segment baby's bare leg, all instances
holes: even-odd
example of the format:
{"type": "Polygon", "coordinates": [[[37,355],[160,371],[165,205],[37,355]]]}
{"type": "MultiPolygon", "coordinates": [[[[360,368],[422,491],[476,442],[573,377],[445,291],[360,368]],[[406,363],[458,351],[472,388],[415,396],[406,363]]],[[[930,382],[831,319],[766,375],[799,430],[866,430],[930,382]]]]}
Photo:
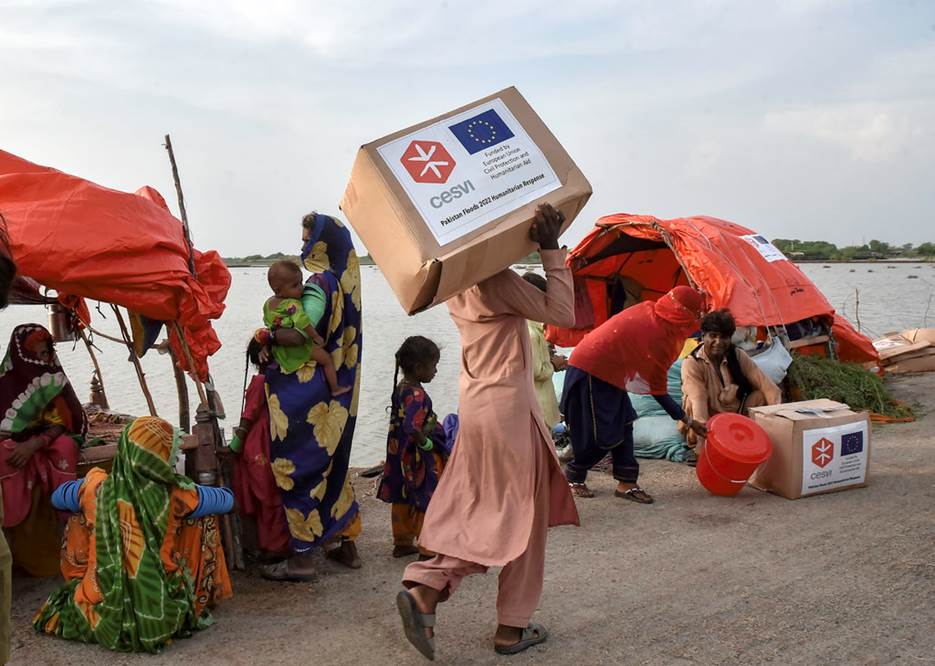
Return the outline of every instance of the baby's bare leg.
{"type": "Polygon", "coordinates": [[[350,391],[352,387],[343,387],[339,386],[335,367],[331,355],[325,351],[323,347],[315,346],[312,351],[311,355],[315,362],[322,367],[327,382],[330,388],[332,395],[341,395],[350,391]]]}

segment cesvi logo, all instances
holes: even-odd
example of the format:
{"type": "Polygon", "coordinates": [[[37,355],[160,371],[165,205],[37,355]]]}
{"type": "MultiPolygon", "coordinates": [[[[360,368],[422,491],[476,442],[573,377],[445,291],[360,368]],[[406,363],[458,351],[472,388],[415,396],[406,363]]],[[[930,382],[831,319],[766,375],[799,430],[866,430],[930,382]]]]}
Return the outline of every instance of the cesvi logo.
{"type": "Polygon", "coordinates": [[[411,142],[401,157],[401,163],[411,176],[415,182],[421,183],[442,184],[446,182],[454,169],[456,162],[441,143],[433,141],[416,141],[411,142]]]}
{"type": "Polygon", "coordinates": [[[814,443],[811,448],[811,454],[812,462],[820,468],[824,468],[833,460],[834,454],[834,446],[832,442],[826,438],[822,438],[814,443]]]}

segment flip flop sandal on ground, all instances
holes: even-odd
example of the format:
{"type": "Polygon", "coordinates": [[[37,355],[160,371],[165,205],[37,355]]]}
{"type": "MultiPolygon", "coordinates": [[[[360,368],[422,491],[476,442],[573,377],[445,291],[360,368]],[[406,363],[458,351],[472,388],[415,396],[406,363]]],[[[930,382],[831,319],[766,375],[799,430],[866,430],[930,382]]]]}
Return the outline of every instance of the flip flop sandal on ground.
{"type": "Polygon", "coordinates": [[[593,498],[595,495],[585,483],[568,483],[569,487],[572,493],[575,497],[586,498],[593,498]]]}
{"type": "Polygon", "coordinates": [[[396,600],[398,609],[406,636],[410,643],[427,659],[434,661],[435,657],[435,638],[426,636],[425,629],[434,629],[435,623],[435,614],[427,614],[420,612],[412,594],[405,590],[398,593],[396,600]]]}
{"type": "Polygon", "coordinates": [[[642,504],[650,504],[654,503],[654,499],[641,488],[637,486],[624,492],[615,489],[615,496],[621,498],[642,504]]]}
{"type": "Polygon", "coordinates": [[[287,561],[283,561],[273,564],[265,565],[261,566],[260,571],[262,577],[268,580],[280,582],[313,582],[318,579],[316,573],[304,573],[294,572],[289,569],[287,561]]]}
{"type": "Polygon", "coordinates": [[[697,466],[698,457],[696,451],[690,448],[686,453],[683,462],[690,466],[697,466]]]}
{"type": "Polygon", "coordinates": [[[544,626],[532,622],[530,625],[522,630],[519,642],[508,645],[495,645],[495,652],[502,655],[514,655],[524,651],[533,646],[545,642],[548,637],[548,632],[544,626]]]}
{"type": "Polygon", "coordinates": [[[364,470],[359,473],[359,476],[363,478],[373,478],[377,477],[381,475],[384,469],[384,463],[380,463],[364,470]]]}

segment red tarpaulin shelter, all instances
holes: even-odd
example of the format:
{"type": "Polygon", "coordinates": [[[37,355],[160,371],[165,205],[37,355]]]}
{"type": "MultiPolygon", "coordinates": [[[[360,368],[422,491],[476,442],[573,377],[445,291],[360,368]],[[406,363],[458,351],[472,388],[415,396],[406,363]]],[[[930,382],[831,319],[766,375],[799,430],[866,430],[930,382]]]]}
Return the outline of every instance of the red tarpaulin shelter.
{"type": "Polygon", "coordinates": [[[717,218],[702,216],[664,220],[645,215],[616,214],[600,218],[591,232],[569,253],[568,262],[574,273],[576,296],[576,329],[549,329],[549,339],[556,344],[568,347],[576,345],[586,333],[602,323],[612,314],[616,297],[618,309],[628,297],[637,300],[656,299],[674,286],[689,284],[706,292],[710,308],[729,308],[740,326],[779,327],[812,318],[819,318],[832,329],[840,359],[858,362],[876,361],[878,356],[870,340],[856,331],[847,320],[839,316],[815,284],[765,239],[752,230],[717,218]]]}
{"type": "MultiPolygon", "coordinates": [[[[6,222],[10,251],[20,273],[57,292],[60,301],[74,308],[84,323],[89,323],[89,313],[82,298],[113,303],[154,321],[178,322],[189,345],[200,379],[207,378],[207,358],[222,346],[210,322],[221,316],[231,280],[230,274],[217,252],[192,251],[195,275],[189,269],[189,250],[181,222],[170,213],[160,194],[147,186],[133,194],[109,189],[48,167],[38,166],[0,149],[0,213],[6,222]]],[[[186,370],[186,359],[173,326],[166,327],[179,364],[186,370]]]]}

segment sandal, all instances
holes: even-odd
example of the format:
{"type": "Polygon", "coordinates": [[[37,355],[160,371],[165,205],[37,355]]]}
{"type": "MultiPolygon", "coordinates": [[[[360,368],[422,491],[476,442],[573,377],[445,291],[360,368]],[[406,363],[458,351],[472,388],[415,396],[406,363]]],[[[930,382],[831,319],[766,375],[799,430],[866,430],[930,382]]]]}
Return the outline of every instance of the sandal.
{"type": "Polygon", "coordinates": [[[638,486],[636,486],[624,492],[615,489],[615,496],[621,498],[642,504],[653,504],[655,499],[638,486]]]}
{"type": "Polygon", "coordinates": [[[530,625],[522,630],[519,641],[509,645],[495,645],[495,652],[502,655],[514,655],[524,651],[533,646],[542,643],[546,641],[548,637],[548,632],[544,626],[532,622],[530,625]]]}
{"type": "Polygon", "coordinates": [[[593,498],[595,495],[585,483],[577,483],[569,482],[569,487],[573,495],[580,498],[593,498]]]}
{"type": "Polygon", "coordinates": [[[261,575],[264,579],[278,582],[313,582],[317,580],[317,575],[314,573],[297,573],[290,570],[287,559],[276,563],[261,566],[260,571],[261,575]]]}
{"type": "Polygon", "coordinates": [[[696,466],[698,461],[697,452],[693,449],[688,449],[685,454],[683,462],[690,466],[696,466]]]}
{"type": "Polygon", "coordinates": [[[426,636],[425,631],[428,627],[434,630],[436,615],[423,613],[418,609],[415,599],[410,592],[403,590],[398,593],[396,600],[398,609],[406,636],[409,641],[423,656],[432,661],[435,659],[435,638],[426,636]]]}
{"type": "Polygon", "coordinates": [[[362,470],[358,475],[363,478],[374,478],[380,476],[384,470],[384,462],[362,470]]]}

